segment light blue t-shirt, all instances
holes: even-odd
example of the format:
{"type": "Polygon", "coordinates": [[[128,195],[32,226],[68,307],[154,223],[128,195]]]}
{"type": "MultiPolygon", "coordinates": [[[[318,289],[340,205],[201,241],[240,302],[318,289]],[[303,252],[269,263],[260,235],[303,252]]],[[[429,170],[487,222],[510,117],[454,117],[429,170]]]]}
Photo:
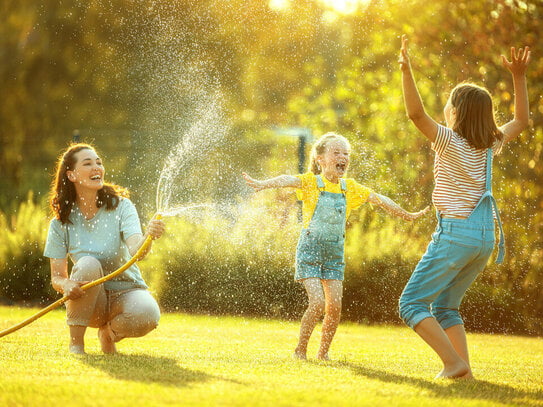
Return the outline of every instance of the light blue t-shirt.
{"type": "MultiPolygon", "coordinates": [[[[122,197],[116,209],[108,210],[103,205],[92,219],[87,220],[75,204],[68,219],[73,223],[62,224],[57,218],[51,220],[44,252],[44,256],[51,258],[62,259],[68,255],[74,264],[83,256],[91,256],[100,261],[105,275],[109,274],[125,264],[131,257],[126,244],[126,239],[133,235],[142,233],[139,218],[135,207],[129,199],[122,197]]],[[[122,290],[134,288],[148,288],[143,279],[137,264],[133,265],[118,276],[104,283],[105,290],[122,290]]]]}

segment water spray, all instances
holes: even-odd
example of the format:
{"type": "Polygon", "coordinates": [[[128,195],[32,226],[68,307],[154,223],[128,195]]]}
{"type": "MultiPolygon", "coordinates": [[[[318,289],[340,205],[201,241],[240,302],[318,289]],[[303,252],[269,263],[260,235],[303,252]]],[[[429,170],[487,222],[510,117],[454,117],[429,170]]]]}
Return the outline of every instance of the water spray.
{"type": "MultiPolygon", "coordinates": [[[[190,127],[174,149],[170,153],[167,158],[158,180],[156,202],[157,214],[155,218],[160,219],[164,217],[177,216],[189,211],[205,209],[213,209],[215,205],[207,204],[192,204],[172,206],[170,201],[174,195],[174,181],[192,164],[217,146],[227,133],[228,126],[223,125],[224,116],[221,93],[217,91],[210,92],[200,89],[194,102],[196,106],[193,113],[195,117],[190,127]]],[[[148,236],[136,254],[123,266],[106,276],[81,286],[82,290],[86,290],[118,276],[136,262],[149,247],[152,241],[152,237],[148,236]]],[[[0,338],[18,330],[29,324],[66,302],[69,299],[65,296],[43,309],[31,317],[10,328],[0,331],[0,338]]]]}
{"type": "MultiPolygon", "coordinates": [[[[81,286],[83,291],[103,283],[117,276],[122,273],[138,260],[151,244],[153,239],[152,236],[148,236],[139,249],[130,260],[118,269],[111,273],[105,276],[81,286]]],[[[0,332],[0,338],[10,334],[28,325],[54,309],[65,303],[68,299],[68,297],[64,296],[48,306],[44,308],[34,315],[23,321],[15,325],[0,332]]],[[[154,219],[161,219],[163,215],[157,214],[154,219]]]]}

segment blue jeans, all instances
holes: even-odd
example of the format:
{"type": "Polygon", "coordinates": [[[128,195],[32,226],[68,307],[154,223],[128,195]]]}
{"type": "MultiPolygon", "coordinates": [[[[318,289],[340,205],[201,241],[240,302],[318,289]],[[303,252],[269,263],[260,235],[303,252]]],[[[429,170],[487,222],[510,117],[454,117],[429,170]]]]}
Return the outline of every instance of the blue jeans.
{"type": "Polygon", "coordinates": [[[442,218],[439,223],[426,252],[418,264],[407,284],[400,298],[399,306],[400,316],[409,327],[413,328],[423,320],[430,317],[435,317],[443,329],[464,323],[458,310],[466,291],[486,265],[492,253],[494,245],[494,226],[493,221],[482,222],[477,219],[458,219],[442,218]]]}

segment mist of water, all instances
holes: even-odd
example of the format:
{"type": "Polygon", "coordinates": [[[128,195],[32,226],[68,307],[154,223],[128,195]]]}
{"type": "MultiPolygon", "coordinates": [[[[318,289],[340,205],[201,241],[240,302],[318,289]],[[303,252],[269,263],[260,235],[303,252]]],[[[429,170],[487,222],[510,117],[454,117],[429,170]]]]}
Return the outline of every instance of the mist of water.
{"type": "MultiPolygon", "coordinates": [[[[183,205],[179,204],[178,199],[185,196],[181,188],[186,184],[182,178],[187,176],[188,172],[195,166],[201,165],[206,156],[220,146],[229,130],[229,126],[224,116],[221,95],[218,90],[208,93],[202,93],[198,98],[193,111],[195,116],[188,130],[182,134],[178,135],[179,141],[171,150],[166,159],[159,177],[156,194],[156,210],[164,216],[175,216],[194,209],[211,208],[210,204],[190,202],[183,205]]],[[[203,182],[203,180],[195,179],[194,183],[203,182]]]]}

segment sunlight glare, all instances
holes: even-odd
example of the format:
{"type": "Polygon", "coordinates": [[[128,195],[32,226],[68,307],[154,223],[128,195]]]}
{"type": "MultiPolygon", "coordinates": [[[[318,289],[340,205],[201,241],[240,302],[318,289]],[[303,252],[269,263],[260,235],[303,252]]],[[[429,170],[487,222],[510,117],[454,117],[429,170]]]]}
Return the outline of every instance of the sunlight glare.
{"type": "Polygon", "coordinates": [[[360,9],[365,9],[371,2],[371,0],[319,0],[322,4],[338,13],[346,15],[346,14],[350,14],[354,13],[360,9]]]}
{"type": "Polygon", "coordinates": [[[286,10],[289,6],[290,1],[288,0],[269,0],[269,2],[268,4],[271,9],[277,11],[286,10]]]}

